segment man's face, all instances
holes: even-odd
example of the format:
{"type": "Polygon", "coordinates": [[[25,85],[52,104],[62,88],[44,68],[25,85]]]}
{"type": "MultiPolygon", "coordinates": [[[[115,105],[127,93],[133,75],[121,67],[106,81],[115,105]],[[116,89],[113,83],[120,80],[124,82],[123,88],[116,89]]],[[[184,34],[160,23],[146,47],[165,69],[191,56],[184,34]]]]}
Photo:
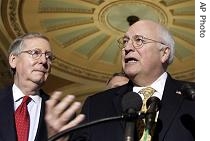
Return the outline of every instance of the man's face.
{"type": "MultiPolygon", "coordinates": [[[[10,56],[10,63],[11,67],[16,69],[16,72],[14,78],[15,78],[15,82],[20,83],[26,83],[31,82],[41,86],[46,80],[50,72],[51,65],[51,61],[48,60],[45,56],[45,54],[42,54],[40,58],[36,59],[33,58],[32,55],[29,54],[25,52],[20,54],[16,56],[10,56]]],[[[41,38],[33,38],[31,39],[26,39],[24,42],[24,46],[22,50],[23,51],[33,50],[36,49],[40,49],[42,53],[48,52],[52,51],[51,50],[49,42],[41,38]]]]}
{"type": "Polygon", "coordinates": [[[165,61],[167,61],[162,58],[163,57],[161,47],[160,38],[158,38],[157,30],[157,26],[155,24],[148,22],[142,22],[140,21],[131,26],[125,35],[126,39],[126,45],[124,49],[122,49],[122,63],[124,71],[127,75],[131,78],[138,76],[141,78],[141,76],[156,75],[155,73],[161,73],[159,72],[164,70],[162,65],[165,61]],[[145,39],[146,43],[146,44],[143,43],[141,47],[137,46],[135,37],[139,35],[160,42],[154,42],[150,40],[145,39]]]}

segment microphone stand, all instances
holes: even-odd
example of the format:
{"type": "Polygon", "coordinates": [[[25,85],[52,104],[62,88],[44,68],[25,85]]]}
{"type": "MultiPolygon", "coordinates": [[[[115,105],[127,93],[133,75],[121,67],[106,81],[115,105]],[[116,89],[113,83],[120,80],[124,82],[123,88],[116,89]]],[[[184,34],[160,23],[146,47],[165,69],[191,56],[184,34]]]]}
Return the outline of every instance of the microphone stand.
{"type": "Polygon", "coordinates": [[[77,130],[91,126],[97,124],[110,121],[119,120],[128,120],[141,119],[145,117],[145,113],[134,113],[130,114],[126,113],[125,114],[118,116],[110,117],[97,120],[83,124],[70,128],[69,128],[58,133],[49,138],[48,137],[48,141],[54,141],[67,134],[77,130]]]}

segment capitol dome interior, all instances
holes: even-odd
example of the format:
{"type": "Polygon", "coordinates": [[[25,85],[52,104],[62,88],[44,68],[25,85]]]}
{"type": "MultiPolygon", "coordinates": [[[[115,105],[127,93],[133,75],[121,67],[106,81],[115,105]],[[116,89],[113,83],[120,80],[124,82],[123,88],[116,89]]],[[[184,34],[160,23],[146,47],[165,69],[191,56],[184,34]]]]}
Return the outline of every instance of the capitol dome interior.
{"type": "Polygon", "coordinates": [[[168,68],[168,72],[175,78],[180,80],[195,81],[195,0],[32,0],[0,0],[0,12],[1,16],[0,23],[0,89],[13,81],[10,73],[7,58],[8,54],[7,51],[11,42],[18,36],[28,32],[41,32],[49,38],[56,58],[52,65],[51,73],[43,88],[46,92],[50,93],[56,90],[63,91],[64,95],[69,94],[75,95],[77,100],[83,102],[86,97],[100,91],[105,89],[106,82],[113,73],[121,71],[121,52],[117,45],[117,39],[121,37],[129,27],[129,21],[136,18],[153,20],[166,26],[172,34],[175,40],[176,53],[175,54],[175,59],[172,65],[168,68]]]}

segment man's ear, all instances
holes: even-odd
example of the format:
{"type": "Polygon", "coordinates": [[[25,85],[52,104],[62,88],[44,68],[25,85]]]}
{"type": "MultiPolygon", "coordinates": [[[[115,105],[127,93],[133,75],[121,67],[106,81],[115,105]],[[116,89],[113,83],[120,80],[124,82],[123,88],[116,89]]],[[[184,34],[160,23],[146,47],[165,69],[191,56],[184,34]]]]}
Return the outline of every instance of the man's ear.
{"type": "Polygon", "coordinates": [[[15,67],[16,69],[17,56],[12,54],[10,54],[9,57],[9,61],[10,67],[14,69],[15,67]]]}
{"type": "Polygon", "coordinates": [[[165,47],[161,49],[161,59],[162,63],[165,63],[168,59],[170,55],[170,53],[171,51],[169,47],[165,47]]]}

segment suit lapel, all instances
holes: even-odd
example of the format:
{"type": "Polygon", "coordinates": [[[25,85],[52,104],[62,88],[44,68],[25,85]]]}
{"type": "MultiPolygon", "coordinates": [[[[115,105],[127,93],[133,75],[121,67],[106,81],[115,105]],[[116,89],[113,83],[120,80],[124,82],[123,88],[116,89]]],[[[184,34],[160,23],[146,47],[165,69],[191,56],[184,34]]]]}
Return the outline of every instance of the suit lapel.
{"type": "Polygon", "coordinates": [[[183,97],[176,93],[179,87],[178,88],[177,84],[175,80],[173,80],[169,75],[166,81],[165,87],[163,95],[161,102],[161,108],[159,114],[158,120],[157,129],[160,133],[159,134],[159,140],[162,141],[167,133],[168,130],[173,121],[173,120],[176,115],[176,114],[180,108],[181,104],[183,100],[183,97]]]}
{"type": "Polygon", "coordinates": [[[48,136],[47,138],[47,130],[44,118],[45,118],[45,103],[47,99],[48,101],[49,97],[49,96],[45,94],[41,89],[40,91],[40,95],[42,99],[41,108],[39,122],[37,132],[35,139],[35,141],[43,141],[47,140],[48,136]]]}
{"type": "Polygon", "coordinates": [[[5,141],[12,141],[16,140],[15,120],[14,115],[14,106],[12,92],[12,87],[8,87],[8,88],[1,92],[0,95],[0,112],[1,110],[0,119],[0,127],[1,125],[0,132],[0,139],[4,140],[5,141]]]}

